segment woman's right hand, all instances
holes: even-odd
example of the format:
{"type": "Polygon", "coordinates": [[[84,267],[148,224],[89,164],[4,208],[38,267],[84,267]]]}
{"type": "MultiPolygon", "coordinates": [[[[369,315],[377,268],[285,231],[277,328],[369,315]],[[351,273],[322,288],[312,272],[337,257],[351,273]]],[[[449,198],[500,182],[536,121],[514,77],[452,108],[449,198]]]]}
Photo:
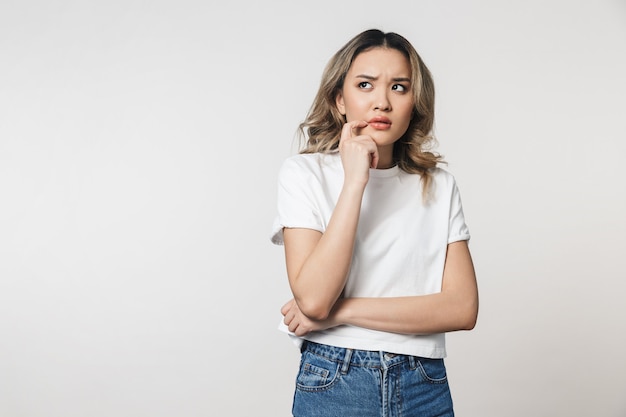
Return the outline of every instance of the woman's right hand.
{"type": "Polygon", "coordinates": [[[366,184],[369,178],[369,169],[377,166],[379,157],[377,145],[369,135],[363,135],[359,134],[361,130],[368,125],[366,121],[352,121],[343,126],[340,139],[339,149],[344,170],[345,180],[348,183],[354,182],[362,185],[366,184]]]}
{"type": "Polygon", "coordinates": [[[338,325],[339,323],[334,322],[332,316],[324,320],[314,320],[309,318],[302,313],[294,299],[292,299],[282,306],[281,313],[284,317],[283,322],[287,326],[289,331],[293,333],[297,336],[303,336],[311,332],[316,331],[324,330],[338,325]]]}

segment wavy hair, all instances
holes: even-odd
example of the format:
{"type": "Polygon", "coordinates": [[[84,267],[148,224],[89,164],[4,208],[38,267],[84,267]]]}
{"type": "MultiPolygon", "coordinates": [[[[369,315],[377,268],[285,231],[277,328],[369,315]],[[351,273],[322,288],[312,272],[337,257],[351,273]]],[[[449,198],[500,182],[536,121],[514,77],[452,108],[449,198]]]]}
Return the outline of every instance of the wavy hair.
{"type": "Polygon", "coordinates": [[[414,99],[414,105],[411,122],[405,134],[395,142],[393,153],[394,162],[405,172],[420,174],[422,177],[424,196],[428,196],[431,180],[430,170],[440,163],[445,163],[442,156],[429,150],[437,143],[433,135],[435,93],[432,75],[417,52],[408,40],[393,32],[385,33],[377,29],[371,29],[358,34],[333,55],[325,68],[319,89],[305,120],[299,126],[299,136],[306,143],[299,153],[328,153],[338,148],[341,130],[346,120],[336,107],[336,98],[342,90],[346,75],[353,61],[360,53],[376,48],[388,48],[400,51],[407,59],[411,68],[411,83],[414,99]]]}

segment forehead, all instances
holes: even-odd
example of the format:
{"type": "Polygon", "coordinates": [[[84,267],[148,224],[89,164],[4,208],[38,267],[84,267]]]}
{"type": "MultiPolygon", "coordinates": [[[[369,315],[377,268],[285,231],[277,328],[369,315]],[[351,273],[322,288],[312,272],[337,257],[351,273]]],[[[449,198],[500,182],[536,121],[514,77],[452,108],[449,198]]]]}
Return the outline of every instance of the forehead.
{"type": "Polygon", "coordinates": [[[411,68],[408,60],[404,54],[396,49],[377,47],[360,53],[353,61],[349,69],[348,74],[353,75],[365,74],[375,76],[383,74],[389,74],[395,77],[401,76],[406,77],[410,77],[411,73],[411,68]]]}

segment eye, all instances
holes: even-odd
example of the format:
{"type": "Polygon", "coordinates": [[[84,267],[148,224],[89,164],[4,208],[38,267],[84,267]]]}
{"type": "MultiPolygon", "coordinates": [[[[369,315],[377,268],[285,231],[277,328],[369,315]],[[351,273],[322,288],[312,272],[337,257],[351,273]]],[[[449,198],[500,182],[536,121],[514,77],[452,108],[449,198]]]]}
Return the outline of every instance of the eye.
{"type": "Polygon", "coordinates": [[[404,92],[408,91],[408,88],[405,86],[401,84],[394,84],[392,87],[392,91],[404,92]]]}
{"type": "Polygon", "coordinates": [[[371,83],[366,81],[363,81],[358,83],[358,87],[361,89],[370,89],[372,88],[372,84],[371,83]]]}

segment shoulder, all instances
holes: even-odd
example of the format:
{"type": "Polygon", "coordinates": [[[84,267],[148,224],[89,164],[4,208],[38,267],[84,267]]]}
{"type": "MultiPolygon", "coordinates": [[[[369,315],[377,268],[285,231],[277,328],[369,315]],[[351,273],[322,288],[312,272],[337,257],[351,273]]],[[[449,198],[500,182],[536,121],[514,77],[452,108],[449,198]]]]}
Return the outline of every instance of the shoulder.
{"type": "Polygon", "coordinates": [[[437,167],[435,168],[434,168],[429,171],[433,177],[433,179],[435,179],[439,181],[451,182],[455,182],[455,178],[453,174],[449,171],[441,167],[437,167]]]}
{"type": "Polygon", "coordinates": [[[459,193],[456,179],[454,175],[449,171],[440,167],[438,167],[429,171],[431,175],[431,180],[432,194],[435,198],[435,200],[443,201],[447,201],[459,193]]]}
{"type": "Polygon", "coordinates": [[[303,176],[314,175],[316,176],[327,170],[341,168],[341,164],[340,157],[338,152],[324,154],[324,153],[297,154],[291,156],[284,160],[280,170],[280,177],[291,176],[303,176]]]}

